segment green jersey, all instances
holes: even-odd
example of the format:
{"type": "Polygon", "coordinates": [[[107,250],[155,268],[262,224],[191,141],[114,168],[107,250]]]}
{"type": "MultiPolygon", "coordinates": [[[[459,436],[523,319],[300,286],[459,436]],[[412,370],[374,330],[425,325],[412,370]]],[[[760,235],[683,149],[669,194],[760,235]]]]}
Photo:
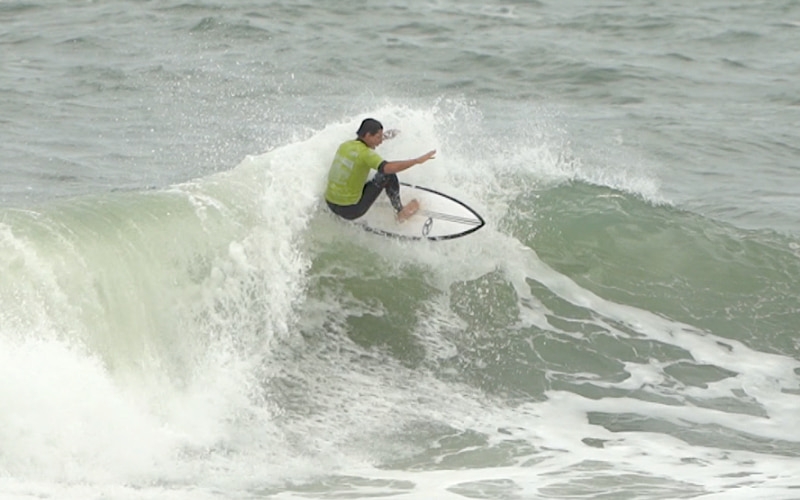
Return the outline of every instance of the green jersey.
{"type": "Polygon", "coordinates": [[[367,179],[370,169],[377,170],[384,161],[376,152],[361,141],[356,139],[341,144],[337,151],[328,175],[328,182],[325,194],[326,200],[337,205],[347,206],[356,204],[361,198],[364,185],[367,179]]]}

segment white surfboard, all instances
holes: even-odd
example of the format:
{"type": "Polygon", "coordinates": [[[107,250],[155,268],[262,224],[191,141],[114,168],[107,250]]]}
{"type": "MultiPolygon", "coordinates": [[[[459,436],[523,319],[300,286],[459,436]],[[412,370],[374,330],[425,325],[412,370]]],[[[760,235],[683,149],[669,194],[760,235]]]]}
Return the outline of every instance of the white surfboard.
{"type": "Polygon", "coordinates": [[[410,240],[447,240],[471,234],[481,228],[485,223],[482,217],[475,211],[464,203],[452,197],[429,188],[409,184],[401,182],[401,197],[404,203],[416,198],[420,203],[420,208],[417,213],[402,223],[397,221],[395,212],[386,195],[382,193],[365,215],[354,221],[368,231],[381,235],[410,240]]]}

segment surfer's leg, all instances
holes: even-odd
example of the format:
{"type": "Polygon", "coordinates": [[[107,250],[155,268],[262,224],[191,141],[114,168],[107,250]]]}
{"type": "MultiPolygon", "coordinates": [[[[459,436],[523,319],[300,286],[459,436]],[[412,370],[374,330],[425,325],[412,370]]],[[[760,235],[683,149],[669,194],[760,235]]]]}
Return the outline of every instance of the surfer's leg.
{"type": "Polygon", "coordinates": [[[356,204],[346,206],[338,205],[327,202],[328,206],[333,212],[342,217],[349,220],[354,220],[364,215],[372,205],[380,194],[384,187],[379,184],[375,183],[374,179],[365,183],[362,191],[362,195],[360,199],[356,204]]]}
{"type": "Polygon", "coordinates": [[[395,211],[399,212],[403,209],[403,205],[401,201],[399,190],[400,190],[399,181],[396,174],[384,174],[381,167],[371,181],[385,191],[395,211]]]}
{"type": "Polygon", "coordinates": [[[326,200],[328,206],[332,212],[341,217],[348,220],[353,220],[358,218],[363,215],[364,211],[361,211],[357,205],[349,205],[347,206],[334,204],[326,200]]]}
{"type": "Polygon", "coordinates": [[[416,213],[419,209],[419,202],[415,199],[403,206],[400,196],[400,185],[396,174],[385,174],[381,166],[371,181],[381,186],[386,192],[394,209],[397,213],[397,217],[400,222],[404,221],[416,213]]]}

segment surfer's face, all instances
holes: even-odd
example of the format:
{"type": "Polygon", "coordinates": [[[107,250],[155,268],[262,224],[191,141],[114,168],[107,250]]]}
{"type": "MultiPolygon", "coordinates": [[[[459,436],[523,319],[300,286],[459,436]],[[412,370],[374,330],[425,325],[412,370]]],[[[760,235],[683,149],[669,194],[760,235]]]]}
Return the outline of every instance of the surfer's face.
{"type": "Polygon", "coordinates": [[[365,144],[369,147],[373,149],[382,143],[383,139],[383,130],[379,130],[374,134],[370,134],[368,133],[364,135],[362,139],[365,144]]]}

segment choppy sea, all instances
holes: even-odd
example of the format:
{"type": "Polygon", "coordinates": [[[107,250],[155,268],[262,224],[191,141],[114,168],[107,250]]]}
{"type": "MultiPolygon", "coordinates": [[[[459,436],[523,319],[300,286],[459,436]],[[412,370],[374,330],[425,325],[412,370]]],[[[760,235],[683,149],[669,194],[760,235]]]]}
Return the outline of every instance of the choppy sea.
{"type": "Polygon", "coordinates": [[[800,495],[800,5],[797,0],[619,1],[489,0],[280,1],[228,0],[0,0],[0,499],[128,500],[307,499],[798,499],[800,495]],[[400,179],[440,190],[464,200],[484,216],[488,225],[468,238],[413,244],[381,238],[332,218],[320,200],[332,154],[366,116],[402,133],[378,149],[386,159],[406,159],[437,148],[437,159],[402,173],[400,179]]]}

